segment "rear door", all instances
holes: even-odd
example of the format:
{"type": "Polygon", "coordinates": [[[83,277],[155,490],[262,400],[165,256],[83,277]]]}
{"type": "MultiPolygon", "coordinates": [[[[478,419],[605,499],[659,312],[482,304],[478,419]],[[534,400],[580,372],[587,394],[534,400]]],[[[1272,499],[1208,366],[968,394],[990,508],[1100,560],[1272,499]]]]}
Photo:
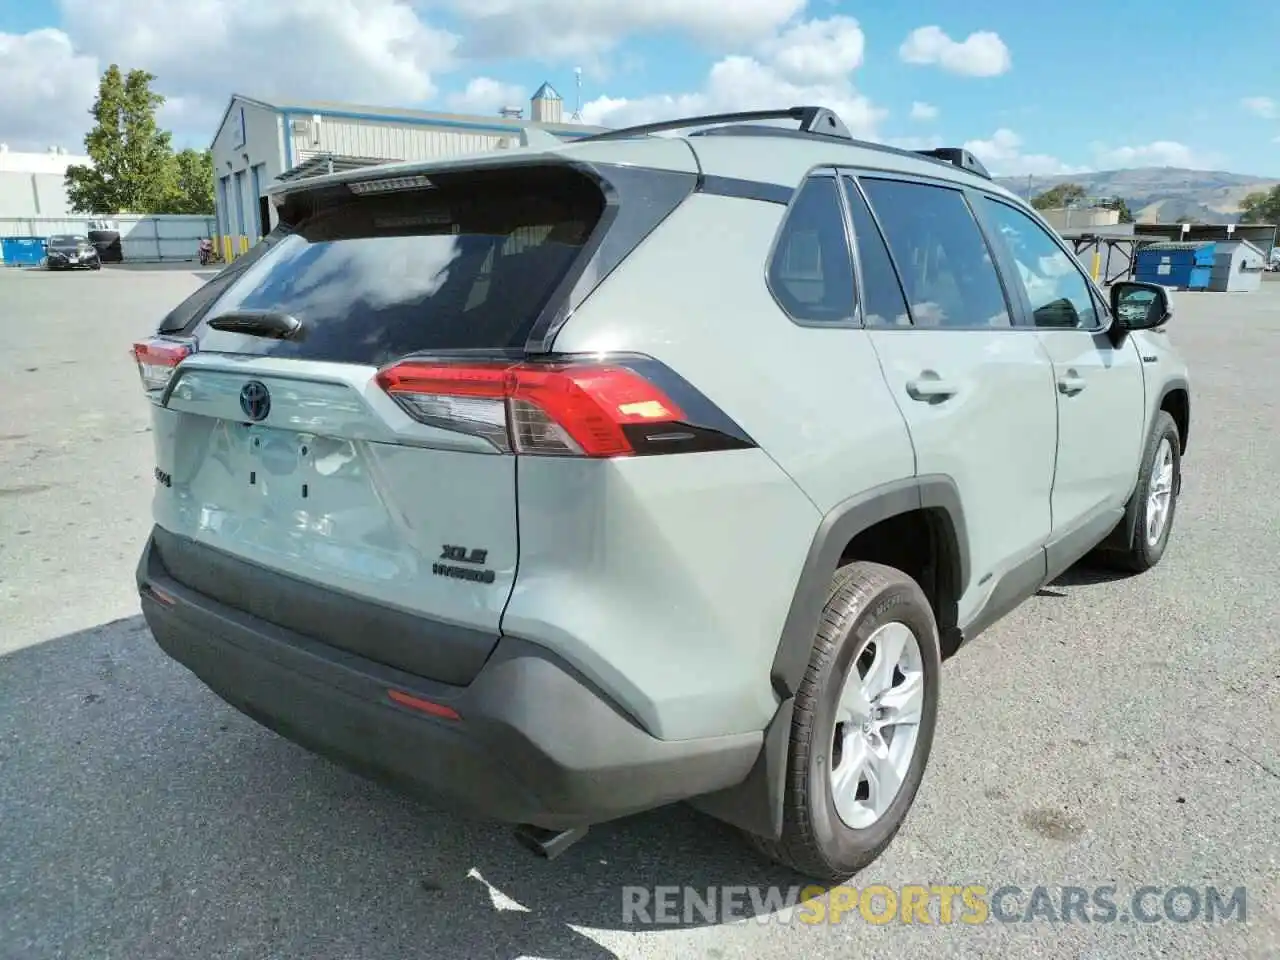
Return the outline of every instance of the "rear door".
{"type": "Polygon", "coordinates": [[[1056,446],[1054,383],[1048,356],[1036,338],[1013,328],[1010,305],[983,235],[961,190],[930,182],[860,176],[861,193],[852,179],[845,179],[868,302],[868,333],[883,363],[885,375],[907,421],[915,449],[917,474],[949,476],[956,484],[962,503],[970,556],[970,578],[960,602],[960,622],[966,622],[1007,575],[1003,588],[1014,590],[1044,571],[1042,548],[1050,532],[1050,498],[1056,446]],[[872,301],[871,285],[882,287],[872,301]]]}
{"type": "MultiPolygon", "coordinates": [[[[520,356],[535,320],[576,265],[606,205],[596,181],[561,164],[433,178],[429,187],[359,195],[331,191],[292,211],[294,225],[251,263],[197,296],[199,309],[181,308],[162,332],[194,342],[194,349],[156,395],[157,490],[153,509],[158,528],[172,536],[339,596],[497,636],[500,618],[514,579],[518,553],[514,458],[505,451],[505,422],[490,404],[455,396],[398,403],[378,371],[406,355],[465,356],[500,366],[520,356]]],[[[460,683],[470,678],[426,651],[400,650],[377,658],[423,675],[460,683]]],[[[184,567],[202,590],[242,610],[248,601],[234,577],[203,575],[191,564],[184,567]]],[[[252,612],[297,629],[302,617],[278,603],[252,612]]],[[[369,646],[358,637],[324,636],[326,640],[368,653],[369,646]]]]}

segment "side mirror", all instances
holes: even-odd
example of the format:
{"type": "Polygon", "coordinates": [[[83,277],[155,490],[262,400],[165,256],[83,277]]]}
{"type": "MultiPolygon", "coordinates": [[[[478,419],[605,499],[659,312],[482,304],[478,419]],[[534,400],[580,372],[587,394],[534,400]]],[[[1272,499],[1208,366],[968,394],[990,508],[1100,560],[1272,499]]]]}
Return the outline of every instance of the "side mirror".
{"type": "Polygon", "coordinates": [[[1168,322],[1172,314],[1166,289],[1158,284],[1132,281],[1119,281],[1110,287],[1111,309],[1117,324],[1129,331],[1155,329],[1168,322]]]}

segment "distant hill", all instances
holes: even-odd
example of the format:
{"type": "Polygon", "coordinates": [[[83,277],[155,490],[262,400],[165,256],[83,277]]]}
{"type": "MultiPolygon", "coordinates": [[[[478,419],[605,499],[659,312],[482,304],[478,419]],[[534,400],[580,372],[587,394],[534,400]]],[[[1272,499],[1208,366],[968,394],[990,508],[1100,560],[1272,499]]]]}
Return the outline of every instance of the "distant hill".
{"type": "Polygon", "coordinates": [[[1010,177],[996,178],[1000,184],[1022,196],[1035,196],[1060,183],[1076,183],[1083,187],[1089,197],[1123,197],[1139,222],[1174,222],[1185,216],[1204,223],[1223,223],[1238,222],[1240,214],[1240,201],[1251,192],[1269,190],[1280,181],[1219,171],[1204,171],[1175,168],[1136,168],[1050,177],[1010,177]]]}

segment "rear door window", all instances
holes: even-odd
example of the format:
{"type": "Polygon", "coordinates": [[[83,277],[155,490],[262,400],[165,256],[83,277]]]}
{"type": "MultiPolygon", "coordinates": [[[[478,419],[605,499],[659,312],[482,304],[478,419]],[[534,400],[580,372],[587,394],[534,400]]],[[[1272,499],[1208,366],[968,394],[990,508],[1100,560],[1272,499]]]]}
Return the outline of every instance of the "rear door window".
{"type": "Polygon", "coordinates": [[[195,331],[202,351],[281,356],[302,359],[377,365],[417,351],[522,347],[536,319],[579,256],[604,210],[604,197],[594,180],[567,167],[515,168],[461,179],[442,177],[434,189],[355,196],[327,202],[292,225],[292,229],[230,283],[204,313],[195,331]],[[234,311],[269,311],[291,315],[303,323],[302,335],[283,341],[208,328],[208,321],[234,311]]]}
{"type": "Polygon", "coordinates": [[[882,227],[908,299],[915,327],[1008,327],[1011,323],[1009,310],[992,255],[962,192],[954,189],[915,182],[862,178],[861,184],[882,227]]]}
{"type": "Polygon", "coordinates": [[[850,210],[860,268],[864,322],[868,326],[911,326],[910,314],[895,267],[883,237],[855,182],[848,176],[841,178],[850,210]]]}

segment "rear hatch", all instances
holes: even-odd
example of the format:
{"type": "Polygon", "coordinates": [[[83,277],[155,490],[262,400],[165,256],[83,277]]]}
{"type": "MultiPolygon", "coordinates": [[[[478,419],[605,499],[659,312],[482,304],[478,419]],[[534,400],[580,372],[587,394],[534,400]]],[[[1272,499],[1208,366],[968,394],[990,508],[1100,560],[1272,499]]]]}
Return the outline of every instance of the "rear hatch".
{"type": "Polygon", "coordinates": [[[458,390],[405,392],[403,369],[465,361],[468,370],[501,370],[525,358],[530,337],[567,312],[693,187],[692,175],[654,172],[624,217],[627,192],[637,189],[634,169],[527,163],[386,180],[364,187],[330,183],[286,198],[279,209],[286,226],[176,309],[155,338],[134,346],[143,382],[155,404],[156,478],[154,551],[175,580],[240,610],[416,675],[462,685],[476,674],[495,645],[518,563],[516,466],[503,407],[458,390]]]}

